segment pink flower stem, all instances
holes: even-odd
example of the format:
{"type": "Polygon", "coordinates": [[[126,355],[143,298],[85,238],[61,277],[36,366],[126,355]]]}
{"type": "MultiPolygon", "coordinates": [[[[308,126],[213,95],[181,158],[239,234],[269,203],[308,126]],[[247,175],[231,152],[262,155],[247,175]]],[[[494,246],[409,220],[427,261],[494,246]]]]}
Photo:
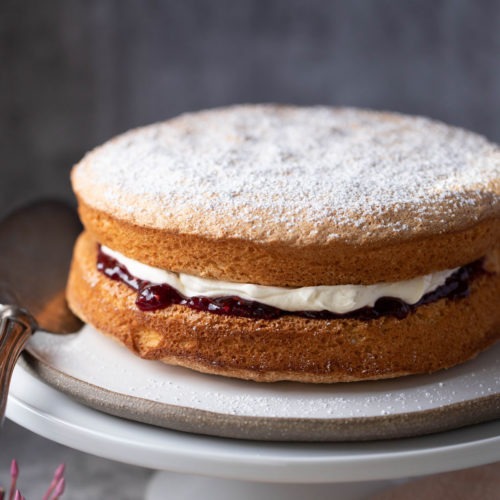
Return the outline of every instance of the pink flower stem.
{"type": "Polygon", "coordinates": [[[54,495],[52,498],[52,500],[59,500],[59,499],[62,495],[64,493],[65,487],[65,481],[64,477],[62,477],[57,484],[56,488],[54,490],[54,495]]]}
{"type": "Polygon", "coordinates": [[[17,495],[18,490],[16,488],[17,483],[17,479],[19,475],[19,470],[18,465],[16,460],[14,459],[11,463],[10,471],[11,477],[11,482],[9,496],[9,500],[14,500],[18,498],[14,496],[17,495]]]}
{"type": "Polygon", "coordinates": [[[42,500],[49,500],[51,494],[57,486],[61,479],[63,478],[65,469],[65,464],[60,464],[56,470],[54,474],[53,478],[49,487],[45,493],[42,500]]]}

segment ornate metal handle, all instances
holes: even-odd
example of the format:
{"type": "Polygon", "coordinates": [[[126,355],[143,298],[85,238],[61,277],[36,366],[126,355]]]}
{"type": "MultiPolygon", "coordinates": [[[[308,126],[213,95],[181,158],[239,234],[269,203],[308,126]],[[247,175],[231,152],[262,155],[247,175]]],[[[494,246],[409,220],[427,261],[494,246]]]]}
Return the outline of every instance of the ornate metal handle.
{"type": "Polygon", "coordinates": [[[0,422],[4,418],[9,388],[11,378],[16,362],[20,355],[27,341],[37,326],[33,317],[25,310],[16,306],[4,305],[0,305],[0,422]]]}

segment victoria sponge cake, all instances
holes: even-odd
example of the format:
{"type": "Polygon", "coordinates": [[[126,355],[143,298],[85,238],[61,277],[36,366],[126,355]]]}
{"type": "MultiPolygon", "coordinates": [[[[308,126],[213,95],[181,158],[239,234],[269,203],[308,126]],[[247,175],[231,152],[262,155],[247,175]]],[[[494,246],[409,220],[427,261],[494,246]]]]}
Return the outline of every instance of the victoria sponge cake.
{"type": "Polygon", "coordinates": [[[72,170],[72,182],[85,230],[76,244],[67,293],[70,307],[81,318],[142,357],[209,373],[258,381],[290,380],[315,383],[377,379],[437,371],[467,361],[500,338],[500,148],[478,135],[421,117],[346,108],[244,105],[193,113],[125,133],[88,153],[72,170]]]}

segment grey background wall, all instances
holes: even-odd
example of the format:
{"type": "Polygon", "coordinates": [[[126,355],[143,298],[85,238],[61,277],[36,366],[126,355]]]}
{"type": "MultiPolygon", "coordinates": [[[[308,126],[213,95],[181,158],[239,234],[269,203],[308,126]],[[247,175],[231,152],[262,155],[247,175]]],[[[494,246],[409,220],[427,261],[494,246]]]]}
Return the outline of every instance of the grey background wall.
{"type": "Polygon", "coordinates": [[[0,213],[26,200],[53,194],[71,199],[68,177],[70,167],[90,148],[126,129],[173,116],[185,111],[240,102],[270,101],[312,104],[354,105],[423,114],[478,131],[500,142],[500,1],[490,0],[89,0],[0,0],[0,213]]]}

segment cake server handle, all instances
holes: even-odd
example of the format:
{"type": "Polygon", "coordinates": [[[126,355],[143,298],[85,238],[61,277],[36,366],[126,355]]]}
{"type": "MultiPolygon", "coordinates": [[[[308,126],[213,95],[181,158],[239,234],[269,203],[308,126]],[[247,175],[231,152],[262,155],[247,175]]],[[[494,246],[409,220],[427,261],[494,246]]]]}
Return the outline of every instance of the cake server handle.
{"type": "Polygon", "coordinates": [[[36,321],[27,311],[19,307],[10,305],[0,305],[0,422],[3,422],[7,401],[10,383],[14,368],[17,361],[28,340],[37,327],[36,321]]]}

